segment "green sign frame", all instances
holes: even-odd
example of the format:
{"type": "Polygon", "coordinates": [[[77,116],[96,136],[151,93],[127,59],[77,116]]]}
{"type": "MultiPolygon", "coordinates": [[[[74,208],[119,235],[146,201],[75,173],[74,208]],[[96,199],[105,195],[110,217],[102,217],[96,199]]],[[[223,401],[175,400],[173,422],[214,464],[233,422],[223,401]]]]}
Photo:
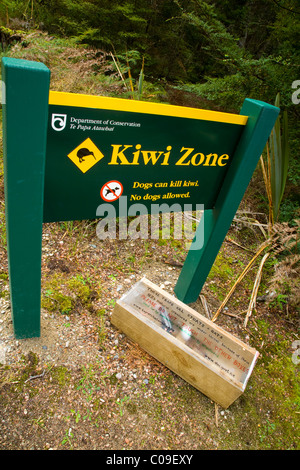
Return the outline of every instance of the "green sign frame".
{"type": "Polygon", "coordinates": [[[179,300],[189,304],[197,299],[245,192],[280,110],[272,105],[256,100],[246,99],[239,115],[145,102],[50,91],[50,71],[44,64],[18,59],[2,58],[4,175],[8,263],[13,324],[16,338],[40,337],[41,265],[42,237],[43,223],[62,220],[95,219],[97,206],[104,201],[118,209],[118,197],[106,196],[113,180],[121,183],[122,192],[132,204],[138,200],[148,207],[155,202],[179,203],[179,210],[185,203],[204,204],[204,212],[194,237],[204,232],[203,246],[199,249],[190,249],[174,290],[179,300]]]}

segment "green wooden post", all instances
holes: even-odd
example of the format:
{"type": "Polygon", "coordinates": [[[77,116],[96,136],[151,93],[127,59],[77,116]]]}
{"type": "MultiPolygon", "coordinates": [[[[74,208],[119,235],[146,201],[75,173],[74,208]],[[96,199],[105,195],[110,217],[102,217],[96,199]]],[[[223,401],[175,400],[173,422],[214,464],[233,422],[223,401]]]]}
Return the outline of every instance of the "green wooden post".
{"type": "Polygon", "coordinates": [[[268,138],[274,125],[280,110],[276,107],[256,100],[246,99],[239,114],[248,116],[248,120],[233,157],[232,163],[227,173],[213,210],[204,211],[195,235],[199,239],[201,233],[205,234],[202,248],[198,250],[190,249],[174,290],[178,298],[185,303],[191,303],[196,301],[219,251],[246,190],[268,138]]]}
{"type": "Polygon", "coordinates": [[[3,136],[4,158],[4,174],[6,213],[7,244],[11,302],[15,338],[24,338],[40,336],[41,263],[44,184],[47,131],[50,72],[45,64],[10,58],[2,58],[3,99],[3,136]]]}

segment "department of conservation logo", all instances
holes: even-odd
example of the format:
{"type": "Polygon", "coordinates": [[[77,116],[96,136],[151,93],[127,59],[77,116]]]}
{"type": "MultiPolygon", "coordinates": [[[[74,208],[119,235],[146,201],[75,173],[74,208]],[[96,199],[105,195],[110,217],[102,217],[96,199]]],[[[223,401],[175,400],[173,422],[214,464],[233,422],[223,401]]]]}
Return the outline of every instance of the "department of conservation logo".
{"type": "Polygon", "coordinates": [[[57,114],[53,113],[52,115],[51,124],[52,128],[56,131],[61,131],[65,128],[67,120],[67,115],[65,114],[57,114]]]}

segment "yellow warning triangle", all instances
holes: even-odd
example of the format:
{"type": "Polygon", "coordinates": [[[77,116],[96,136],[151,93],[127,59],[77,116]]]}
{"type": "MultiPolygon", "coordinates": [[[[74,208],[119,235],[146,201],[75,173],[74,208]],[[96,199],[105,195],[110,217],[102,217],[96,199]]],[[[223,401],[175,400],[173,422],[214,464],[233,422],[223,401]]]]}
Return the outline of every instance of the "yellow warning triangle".
{"type": "Polygon", "coordinates": [[[85,173],[104,157],[102,153],[92,141],[90,138],[88,138],[85,140],[72,151],[68,155],[71,161],[84,173],[85,173]]]}

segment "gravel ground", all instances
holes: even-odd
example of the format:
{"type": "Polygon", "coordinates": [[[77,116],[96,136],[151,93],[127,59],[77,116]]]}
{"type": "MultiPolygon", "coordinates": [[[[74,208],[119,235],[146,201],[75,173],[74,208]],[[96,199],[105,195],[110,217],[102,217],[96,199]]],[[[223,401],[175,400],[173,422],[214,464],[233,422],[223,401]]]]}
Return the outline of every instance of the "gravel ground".
{"type": "MultiPolygon", "coordinates": [[[[171,292],[178,276],[179,268],[164,262],[169,253],[166,247],[162,249],[166,256],[159,255],[156,260],[151,256],[151,264],[143,259],[145,248],[141,246],[142,255],[134,269],[119,269],[116,276],[111,274],[116,264],[120,267],[132,252],[133,243],[127,242],[118,247],[118,255],[113,243],[108,240],[101,244],[101,257],[98,250],[99,240],[84,242],[78,247],[73,257],[65,255],[70,246],[65,236],[62,244],[61,233],[52,234],[46,230],[43,246],[43,291],[47,290],[47,281],[59,271],[67,278],[85,274],[87,264],[92,263],[101,284],[101,294],[94,297],[88,311],[82,304],[67,314],[41,309],[41,337],[19,340],[14,338],[9,301],[5,295],[0,298],[0,349],[2,380],[2,432],[0,438],[0,448],[5,449],[143,449],[194,448],[198,446],[185,435],[184,422],[188,420],[187,416],[181,417],[181,408],[184,404],[186,386],[197,404],[199,393],[143,351],[110,323],[114,302],[136,282],[144,276],[171,292]],[[181,405],[177,408],[172,399],[174,390],[179,390],[181,405]],[[101,323],[96,313],[99,309],[102,313],[101,323]],[[175,434],[174,425],[179,426],[175,434]],[[111,262],[112,251],[115,255],[111,262]]],[[[212,424],[214,419],[214,404],[200,394],[205,403],[210,403],[212,424]]],[[[8,291],[8,281],[2,281],[2,292],[8,291]]],[[[135,244],[136,257],[138,250],[135,244]]]]}

